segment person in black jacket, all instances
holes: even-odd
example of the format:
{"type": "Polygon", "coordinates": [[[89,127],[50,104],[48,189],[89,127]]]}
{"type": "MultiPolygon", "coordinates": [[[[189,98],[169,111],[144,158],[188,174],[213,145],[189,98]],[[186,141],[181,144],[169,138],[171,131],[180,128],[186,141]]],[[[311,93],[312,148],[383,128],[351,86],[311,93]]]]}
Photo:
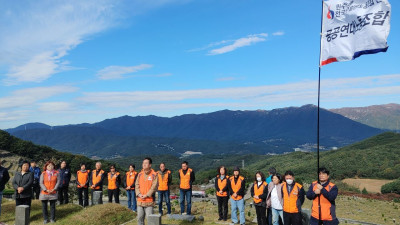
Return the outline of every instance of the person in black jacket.
{"type": "Polygon", "coordinates": [[[69,201],[68,196],[69,183],[71,178],[71,173],[69,168],[67,168],[67,164],[66,161],[62,161],[60,165],[60,169],[58,170],[60,178],[60,185],[58,189],[58,199],[60,203],[60,205],[64,204],[68,204],[69,201]]]}
{"type": "Polygon", "coordinates": [[[219,219],[217,220],[222,220],[227,221],[228,209],[228,202],[229,198],[228,187],[228,180],[227,171],[225,167],[224,166],[220,166],[217,171],[218,175],[216,177],[215,182],[215,186],[217,198],[218,206],[219,219]]]}
{"type": "Polygon", "coordinates": [[[23,205],[27,205],[31,206],[31,202],[32,192],[31,190],[34,178],[34,174],[33,173],[29,171],[29,162],[25,161],[21,164],[21,171],[16,173],[13,179],[12,183],[13,187],[15,190],[16,206],[23,205]]]}
{"type": "Polygon", "coordinates": [[[2,167],[1,164],[1,160],[0,163],[0,217],[1,215],[1,209],[2,195],[3,197],[2,193],[5,188],[5,184],[9,181],[10,178],[7,168],[2,167]]]}
{"type": "Polygon", "coordinates": [[[265,175],[260,171],[258,171],[255,175],[254,183],[251,187],[251,195],[253,198],[254,203],[256,211],[258,225],[267,225],[266,208],[266,199],[268,195],[268,185],[265,180],[265,175]]]}

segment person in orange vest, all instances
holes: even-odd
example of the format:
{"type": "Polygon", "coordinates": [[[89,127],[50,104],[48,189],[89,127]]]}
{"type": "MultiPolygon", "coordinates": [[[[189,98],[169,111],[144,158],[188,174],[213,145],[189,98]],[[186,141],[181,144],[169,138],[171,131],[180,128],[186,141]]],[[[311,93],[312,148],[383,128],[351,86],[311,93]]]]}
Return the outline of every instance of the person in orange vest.
{"type": "Polygon", "coordinates": [[[171,214],[170,194],[170,185],[172,181],[172,178],[171,171],[166,168],[165,163],[161,163],[159,167],[160,169],[161,170],[157,172],[158,176],[158,183],[159,181],[158,188],[158,198],[159,214],[161,215],[163,214],[162,205],[163,199],[164,197],[167,207],[167,214],[171,214]]]}
{"type": "Polygon", "coordinates": [[[142,166],[142,171],[138,175],[135,184],[135,188],[137,200],[137,215],[138,225],[143,225],[145,217],[147,217],[153,213],[153,208],[155,204],[155,193],[157,189],[158,185],[158,177],[156,172],[151,168],[152,162],[151,158],[146,157],[143,161],[142,166]]]}
{"type": "Polygon", "coordinates": [[[305,192],[302,185],[296,182],[295,181],[295,177],[293,171],[285,171],[285,182],[282,183],[283,210],[284,225],[302,225],[302,221],[301,206],[303,205],[305,197],[305,192]]]}
{"type": "MultiPolygon", "coordinates": [[[[272,225],[278,225],[280,224],[279,219],[280,217],[282,222],[284,221],[283,216],[283,197],[282,186],[281,182],[282,178],[280,174],[276,173],[272,175],[272,182],[269,183],[268,186],[267,207],[271,210],[272,218],[272,225]]],[[[268,220],[268,215],[267,218],[268,220]]]]}
{"type": "Polygon", "coordinates": [[[100,195],[99,204],[103,204],[102,200],[103,182],[105,178],[105,173],[101,168],[102,165],[101,162],[96,162],[96,163],[95,167],[97,168],[90,173],[90,178],[89,183],[91,190],[92,201],[92,205],[94,205],[94,202],[93,195],[95,191],[99,191],[101,192],[100,195]]]}
{"type": "Polygon", "coordinates": [[[44,168],[44,172],[41,174],[39,183],[41,188],[41,192],[39,198],[42,202],[42,209],[44,220],[44,224],[49,223],[48,212],[48,202],[50,202],[50,222],[55,223],[56,203],[58,199],[58,195],[57,190],[60,184],[60,177],[58,172],[54,169],[56,164],[50,161],[45,164],[44,168]]]}
{"type": "Polygon", "coordinates": [[[130,164],[129,166],[129,170],[126,174],[124,181],[124,186],[127,192],[128,200],[128,208],[135,212],[137,211],[137,206],[135,190],[135,183],[137,178],[137,174],[138,174],[135,170],[135,166],[134,164],[130,164]]]}
{"type": "Polygon", "coordinates": [[[240,176],[240,171],[239,167],[235,166],[233,170],[233,176],[230,176],[228,181],[229,193],[231,197],[230,201],[231,203],[231,215],[232,223],[236,224],[237,222],[238,224],[237,214],[237,210],[239,210],[240,218],[240,224],[245,224],[245,203],[243,198],[245,194],[245,178],[242,176],[240,176]]]}
{"type": "Polygon", "coordinates": [[[340,224],[336,216],[336,209],[335,200],[338,194],[338,189],[336,185],[329,180],[329,172],[326,168],[322,167],[323,168],[319,168],[319,181],[314,181],[310,187],[307,193],[307,198],[312,200],[312,211],[310,221],[310,225],[317,225],[321,224],[328,225],[335,225],[340,224]]]}
{"type": "Polygon", "coordinates": [[[110,171],[108,174],[108,202],[111,203],[112,203],[113,195],[115,199],[115,203],[119,203],[119,199],[121,179],[120,173],[116,171],[115,166],[116,165],[111,165],[110,167],[110,171]]]}
{"type": "Polygon", "coordinates": [[[268,185],[265,180],[265,176],[261,171],[257,171],[255,175],[255,180],[252,186],[251,187],[251,196],[253,197],[254,205],[256,210],[257,220],[258,225],[267,225],[266,208],[266,199],[268,195],[268,185]]]}
{"type": "Polygon", "coordinates": [[[228,199],[229,201],[228,192],[228,182],[229,176],[227,176],[227,172],[226,167],[222,166],[220,166],[217,170],[218,175],[216,177],[215,182],[215,186],[218,205],[219,220],[222,220],[227,221],[228,209],[228,199]]]}
{"type": "Polygon", "coordinates": [[[85,163],[81,163],[80,166],[81,169],[77,171],[76,181],[77,185],[78,197],[79,205],[86,207],[89,205],[88,200],[89,202],[88,189],[90,173],[90,170],[86,170],[86,165],[85,163]]]}
{"type": "Polygon", "coordinates": [[[187,203],[187,208],[186,213],[187,215],[191,215],[191,208],[192,188],[192,184],[195,180],[195,176],[194,171],[190,168],[188,167],[188,163],[189,162],[185,161],[181,163],[181,169],[177,172],[179,173],[180,187],[180,195],[179,200],[180,202],[181,214],[184,214],[185,208],[185,198],[187,203]]]}

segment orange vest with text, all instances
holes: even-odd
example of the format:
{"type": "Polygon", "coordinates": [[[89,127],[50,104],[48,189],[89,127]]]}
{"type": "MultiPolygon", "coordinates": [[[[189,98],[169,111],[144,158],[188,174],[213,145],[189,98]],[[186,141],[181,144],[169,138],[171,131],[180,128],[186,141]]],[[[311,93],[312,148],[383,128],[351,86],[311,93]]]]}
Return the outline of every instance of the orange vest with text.
{"type": "MultiPolygon", "coordinates": [[[[77,181],[81,184],[86,184],[89,178],[89,176],[90,170],[85,170],[87,171],[83,172],[80,170],[78,171],[77,172],[77,181]]],[[[87,185],[83,186],[83,187],[78,184],[77,183],[77,187],[80,188],[85,188],[89,187],[87,185]]]]}
{"type": "Polygon", "coordinates": [[[172,173],[168,170],[164,175],[162,175],[160,170],[158,173],[158,184],[159,182],[158,189],[160,191],[166,191],[170,188],[168,186],[168,182],[169,174],[172,173]]]}
{"type": "Polygon", "coordinates": [[[108,174],[108,189],[110,190],[114,190],[118,188],[117,183],[116,185],[117,180],[117,176],[121,175],[119,174],[121,173],[117,172],[112,176],[110,175],[112,175],[110,171],[108,174]]]}
{"type": "Polygon", "coordinates": [[[190,169],[189,167],[186,173],[187,174],[183,174],[183,173],[182,169],[179,170],[180,180],[180,188],[183,189],[189,189],[191,188],[190,183],[190,175],[192,171],[191,167],[190,169]]]}
{"type": "Polygon", "coordinates": [[[288,193],[287,187],[287,183],[285,182],[282,183],[283,201],[283,211],[287,213],[297,213],[300,211],[298,205],[297,206],[298,200],[298,196],[302,187],[303,186],[296,182],[290,193],[288,193]]]}
{"type": "MultiPolygon", "coordinates": [[[[102,171],[101,169],[99,173],[98,172],[98,176],[96,176],[96,170],[93,170],[92,173],[92,184],[94,185],[101,181],[101,178],[104,173],[103,169],[102,171]]],[[[102,189],[100,188],[102,187],[98,186],[93,189],[97,190],[102,189]]]]}
{"type": "MultiPolygon", "coordinates": [[[[139,188],[140,194],[145,195],[146,195],[151,188],[152,185],[157,176],[157,173],[152,169],[146,178],[146,176],[145,172],[142,170],[139,174],[137,178],[139,183],[139,188]]],[[[153,202],[154,200],[152,196],[141,199],[142,198],[137,198],[137,199],[138,202],[149,203],[153,202]]]]}
{"type": "MultiPolygon", "coordinates": [[[[253,187],[254,192],[254,196],[258,196],[263,194],[264,190],[264,189],[268,184],[264,181],[259,187],[257,182],[254,182],[253,187]]],[[[254,204],[255,203],[261,203],[262,201],[262,199],[257,199],[253,197],[254,204]]]]}
{"type": "MultiPolygon", "coordinates": [[[[320,195],[321,217],[321,220],[325,220],[330,221],[334,219],[336,219],[336,215],[332,216],[332,211],[331,213],[332,207],[332,203],[321,194],[320,195]]],[[[319,219],[318,199],[318,197],[317,197],[313,200],[312,205],[312,217],[319,219]]],[[[329,182],[329,184],[324,188],[329,192],[335,184],[331,182],[329,182]]],[[[313,191],[315,191],[317,187],[317,181],[316,181],[312,183],[313,189],[313,191]]]]}
{"type": "Polygon", "coordinates": [[[126,183],[127,187],[131,187],[127,190],[134,190],[135,188],[135,178],[137,174],[137,172],[135,171],[132,172],[132,175],[130,171],[129,171],[127,172],[126,173],[126,183]]]}
{"type": "MultiPolygon", "coordinates": [[[[220,190],[223,190],[227,185],[227,181],[229,178],[229,176],[225,176],[225,178],[221,180],[220,177],[220,175],[217,175],[217,183],[220,190]]],[[[220,197],[224,197],[228,196],[228,195],[227,191],[225,191],[221,194],[217,191],[216,195],[220,197]]]]}
{"type": "MultiPolygon", "coordinates": [[[[42,173],[43,177],[43,183],[46,188],[46,190],[51,190],[55,188],[57,181],[58,176],[58,172],[56,171],[54,171],[49,180],[49,177],[46,171],[45,171],[42,173]]],[[[46,195],[51,194],[55,194],[56,192],[56,190],[50,193],[46,192],[43,189],[41,193],[46,195]]]]}
{"type": "MultiPolygon", "coordinates": [[[[237,193],[241,188],[242,181],[244,180],[244,177],[240,176],[238,177],[237,182],[238,183],[235,183],[234,178],[234,176],[232,176],[229,178],[232,190],[235,193],[237,193]]],[[[231,195],[231,198],[234,200],[240,200],[244,197],[243,196],[239,196],[239,194],[237,197],[233,197],[233,195],[231,195]]]]}

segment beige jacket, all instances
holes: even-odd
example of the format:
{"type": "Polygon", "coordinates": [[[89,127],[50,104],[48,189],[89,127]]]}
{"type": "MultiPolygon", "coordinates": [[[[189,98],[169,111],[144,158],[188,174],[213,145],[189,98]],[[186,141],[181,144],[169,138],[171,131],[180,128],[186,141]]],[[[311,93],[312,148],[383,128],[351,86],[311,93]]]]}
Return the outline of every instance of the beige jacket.
{"type": "Polygon", "coordinates": [[[139,173],[135,183],[135,193],[137,197],[137,199],[139,198],[138,195],[140,194],[151,197],[152,195],[153,197],[153,201],[151,202],[143,202],[137,201],[137,205],[143,207],[155,206],[155,192],[157,191],[158,187],[158,176],[156,175],[154,180],[152,181],[152,185],[150,189],[147,193],[140,193],[140,187],[139,180],[140,180],[142,175],[146,176],[144,178],[147,180],[148,177],[151,171],[152,171],[156,174],[153,169],[143,173],[139,173]]]}

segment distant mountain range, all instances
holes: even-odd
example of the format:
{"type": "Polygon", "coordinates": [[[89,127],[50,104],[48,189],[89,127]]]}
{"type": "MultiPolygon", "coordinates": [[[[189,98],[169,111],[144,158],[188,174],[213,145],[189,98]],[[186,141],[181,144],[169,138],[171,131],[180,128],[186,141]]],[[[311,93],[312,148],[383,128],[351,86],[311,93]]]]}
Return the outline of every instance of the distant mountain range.
{"type": "MultiPolygon", "coordinates": [[[[251,153],[258,154],[292,152],[295,148],[299,150],[314,150],[316,142],[317,122],[317,107],[312,105],[307,105],[300,107],[291,107],[265,111],[261,110],[253,111],[234,111],[226,110],[196,115],[190,114],[169,118],[153,116],[139,116],[135,117],[127,116],[106,120],[92,124],[82,124],[51,127],[41,123],[26,124],[6,131],[22,139],[31,141],[37,144],[46,145],[63,151],[107,158],[118,156],[128,156],[142,154],[170,154],[179,155],[187,151],[201,152],[205,154],[246,154],[251,153]]],[[[321,109],[321,122],[320,143],[326,149],[348,145],[383,132],[383,130],[365,125],[324,109],[321,109]]]]}
{"type": "Polygon", "coordinates": [[[373,127],[382,129],[393,130],[400,130],[400,104],[391,103],[391,104],[380,105],[376,105],[364,107],[352,107],[333,109],[329,111],[340,114],[348,118],[367,125],[373,127]]]}

